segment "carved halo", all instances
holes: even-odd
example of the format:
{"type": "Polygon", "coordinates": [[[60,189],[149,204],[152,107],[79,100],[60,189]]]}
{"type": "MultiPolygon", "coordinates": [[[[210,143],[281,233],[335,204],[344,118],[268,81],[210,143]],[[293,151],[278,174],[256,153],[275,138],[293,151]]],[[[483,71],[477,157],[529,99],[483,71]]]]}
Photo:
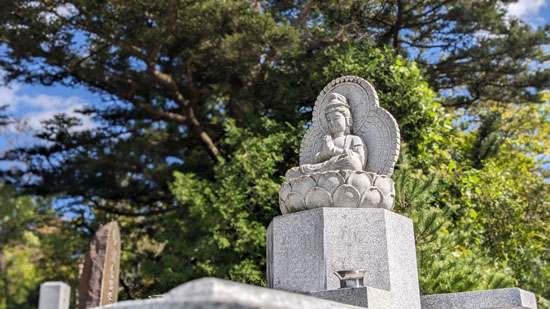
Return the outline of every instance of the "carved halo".
{"type": "Polygon", "coordinates": [[[330,94],[334,92],[345,96],[350,104],[353,123],[350,133],[361,137],[367,146],[367,164],[366,171],[389,176],[393,173],[393,169],[399,155],[400,145],[400,134],[396,120],[384,109],[380,107],[377,93],[370,83],[360,77],[352,76],[344,76],[330,82],[321,92],[317,98],[313,111],[312,124],[308,129],[302,142],[300,150],[300,165],[315,163],[315,155],[321,150],[323,136],[328,135],[329,132],[325,116],[325,107],[329,102],[330,94]]]}

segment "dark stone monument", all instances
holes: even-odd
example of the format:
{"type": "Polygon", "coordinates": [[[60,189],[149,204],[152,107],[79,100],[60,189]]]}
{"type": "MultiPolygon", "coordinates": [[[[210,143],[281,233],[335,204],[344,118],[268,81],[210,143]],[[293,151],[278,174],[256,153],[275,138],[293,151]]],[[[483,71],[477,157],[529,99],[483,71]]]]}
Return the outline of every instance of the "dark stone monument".
{"type": "Polygon", "coordinates": [[[120,251],[120,237],[119,228],[117,222],[113,221],[101,227],[96,233],[90,245],[90,249],[85,258],[83,270],[80,280],[78,308],[83,309],[91,308],[116,303],[117,301],[119,273],[120,251]]]}

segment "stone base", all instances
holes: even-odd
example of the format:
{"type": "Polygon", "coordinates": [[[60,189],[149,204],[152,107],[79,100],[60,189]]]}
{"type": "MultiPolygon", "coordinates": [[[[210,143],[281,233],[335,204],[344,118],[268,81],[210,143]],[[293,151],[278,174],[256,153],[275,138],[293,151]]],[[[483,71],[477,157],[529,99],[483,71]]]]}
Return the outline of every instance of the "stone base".
{"type": "Polygon", "coordinates": [[[506,288],[502,289],[487,290],[468,292],[441,294],[427,295],[421,296],[422,309],[458,308],[463,309],[470,309],[509,308],[520,309],[518,308],[532,309],[536,309],[537,307],[535,294],[518,288],[506,288]]]}
{"type": "Polygon", "coordinates": [[[48,282],[41,283],[40,289],[39,302],[38,309],[69,309],[70,301],[70,286],[69,286],[63,282],[53,281],[48,282]]]}
{"type": "Polygon", "coordinates": [[[370,309],[383,309],[394,308],[393,304],[392,293],[388,291],[367,287],[362,287],[358,288],[346,288],[335,290],[331,290],[307,293],[307,295],[338,302],[370,309]]]}
{"type": "MultiPolygon", "coordinates": [[[[268,289],[215,278],[203,278],[180,285],[161,297],[153,299],[124,301],[101,307],[105,309],[163,309],[186,308],[217,309],[249,309],[253,308],[296,309],[314,308],[325,309],[385,309],[392,308],[392,293],[385,291],[368,287],[341,289],[308,293],[309,296],[268,289]]],[[[537,309],[535,294],[516,288],[494,290],[431,295],[422,296],[422,309],[463,309],[514,308],[537,309]]]]}
{"type": "Polygon", "coordinates": [[[258,287],[215,278],[202,278],[181,285],[173,289],[161,299],[137,300],[120,302],[98,308],[113,309],[168,309],[183,308],[206,309],[245,309],[260,308],[283,309],[302,309],[306,308],[331,309],[361,309],[358,307],[339,303],[313,297],[258,287]]]}
{"type": "Polygon", "coordinates": [[[328,171],[306,175],[294,178],[282,184],[279,189],[279,203],[282,214],[286,214],[318,208],[327,207],[368,208],[382,208],[390,210],[394,207],[395,195],[394,182],[389,176],[376,174],[371,172],[343,170],[341,171],[328,171]]]}
{"type": "Polygon", "coordinates": [[[338,289],[340,285],[333,271],[351,269],[367,269],[364,281],[365,286],[392,292],[394,308],[420,308],[420,300],[413,227],[412,220],[384,209],[362,208],[319,208],[306,211],[275,217],[269,226],[267,234],[268,287],[281,290],[303,293],[338,289]]]}

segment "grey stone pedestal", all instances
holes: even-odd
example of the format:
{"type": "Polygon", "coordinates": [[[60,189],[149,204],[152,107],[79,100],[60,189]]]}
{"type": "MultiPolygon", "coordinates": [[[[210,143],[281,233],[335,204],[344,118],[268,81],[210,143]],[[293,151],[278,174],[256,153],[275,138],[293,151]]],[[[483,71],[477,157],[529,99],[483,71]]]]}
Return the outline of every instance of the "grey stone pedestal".
{"type": "Polygon", "coordinates": [[[422,309],[435,309],[444,308],[467,309],[490,308],[497,308],[502,309],[509,308],[518,309],[522,308],[529,309],[536,309],[537,307],[535,294],[518,288],[505,288],[503,289],[489,290],[455,293],[428,295],[421,296],[422,309]]]}
{"type": "Polygon", "coordinates": [[[66,284],[62,282],[54,281],[44,282],[40,287],[39,304],[38,309],[68,309],[70,300],[70,287],[66,284]]]}
{"type": "Polygon", "coordinates": [[[338,289],[340,285],[333,271],[349,269],[367,269],[364,281],[365,286],[391,292],[393,308],[420,308],[420,300],[413,227],[412,220],[384,209],[366,208],[320,208],[306,211],[275,217],[268,228],[267,237],[268,286],[275,289],[303,293],[338,289]]]}
{"type": "Polygon", "coordinates": [[[308,296],[279,291],[213,278],[203,278],[186,283],[175,288],[161,298],[157,299],[125,301],[111,305],[100,307],[106,309],[219,309],[256,309],[260,308],[273,309],[304,309],[308,308],[323,309],[362,309],[358,307],[308,296]]]}
{"type": "Polygon", "coordinates": [[[392,297],[392,293],[388,291],[367,287],[359,287],[355,288],[346,288],[335,290],[330,290],[307,293],[308,295],[323,299],[334,301],[345,304],[371,309],[386,309],[394,307],[392,297]]]}

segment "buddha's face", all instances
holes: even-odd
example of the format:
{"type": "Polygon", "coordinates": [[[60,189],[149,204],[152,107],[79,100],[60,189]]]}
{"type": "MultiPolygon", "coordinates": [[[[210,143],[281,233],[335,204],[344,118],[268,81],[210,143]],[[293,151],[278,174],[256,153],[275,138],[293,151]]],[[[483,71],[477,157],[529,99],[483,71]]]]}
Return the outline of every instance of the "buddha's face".
{"type": "Polygon", "coordinates": [[[326,115],[327,120],[328,128],[332,135],[334,135],[340,133],[345,133],[347,128],[347,119],[346,119],[344,114],[340,112],[336,111],[331,112],[326,115]]]}

